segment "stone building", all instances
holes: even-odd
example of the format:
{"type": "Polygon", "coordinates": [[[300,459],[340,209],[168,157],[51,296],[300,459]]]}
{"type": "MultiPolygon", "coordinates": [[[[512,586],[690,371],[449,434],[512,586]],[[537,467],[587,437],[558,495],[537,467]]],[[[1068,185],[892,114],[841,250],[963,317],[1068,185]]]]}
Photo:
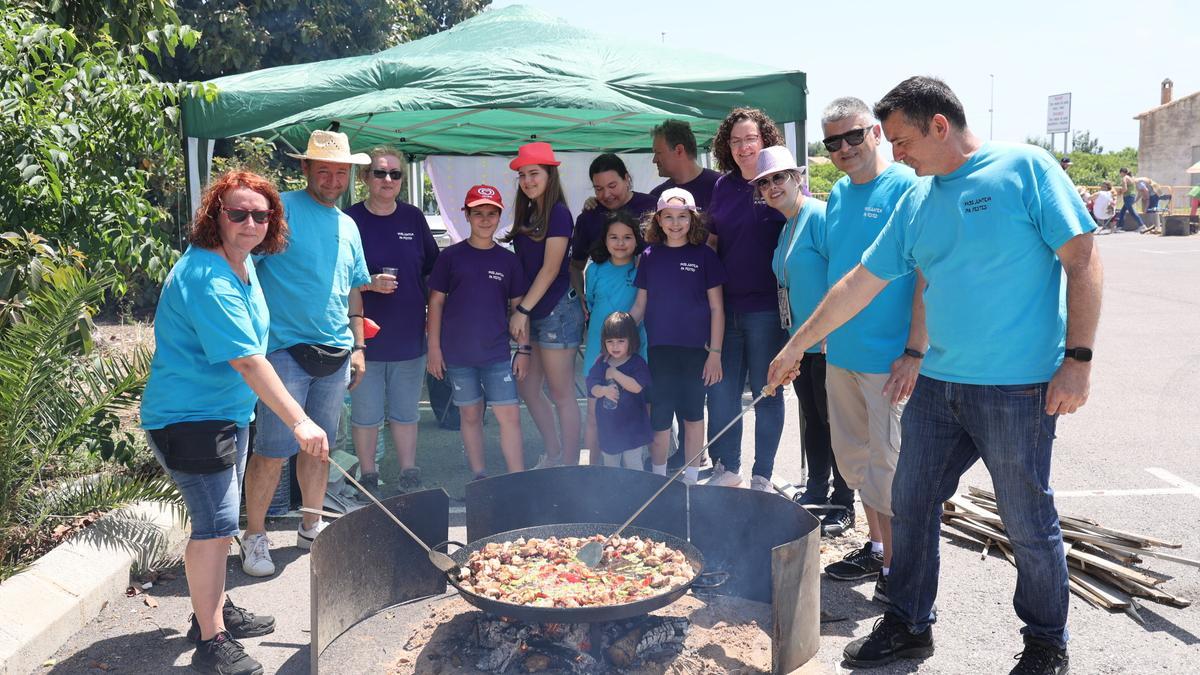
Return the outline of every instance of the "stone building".
{"type": "Polygon", "coordinates": [[[1200,161],[1200,91],[1180,98],[1173,98],[1173,82],[1169,79],[1164,79],[1161,85],[1160,104],[1133,117],[1140,122],[1138,153],[1138,174],[1150,178],[1163,185],[1184,186],[1200,184],[1200,174],[1187,174],[1186,169],[1200,161]]]}

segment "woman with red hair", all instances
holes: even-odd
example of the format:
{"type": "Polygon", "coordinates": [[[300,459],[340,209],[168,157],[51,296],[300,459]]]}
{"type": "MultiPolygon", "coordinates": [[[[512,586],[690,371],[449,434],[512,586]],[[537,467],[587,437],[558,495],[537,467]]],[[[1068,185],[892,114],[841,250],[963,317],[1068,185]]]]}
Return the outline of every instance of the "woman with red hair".
{"type": "Polygon", "coordinates": [[[263,672],[261,665],[245,653],[237,638],[265,635],[275,630],[273,617],[255,615],[234,605],[224,592],[227,555],[231,538],[239,533],[240,493],[248,446],[248,429],[258,397],[289,424],[302,450],[320,458],[328,455],[326,433],[305,415],[303,407],[292,398],[266,358],[269,315],[251,255],[282,252],[289,236],[278,191],[268,180],[247,171],[233,171],[220,176],[206,189],[192,226],[189,247],[172,269],[161,293],[154,324],[156,348],[142,402],[141,419],[150,449],[177,486],[187,506],[193,530],[183,558],[194,613],[187,637],[197,645],[190,664],[200,672],[252,674],[263,672]]]}

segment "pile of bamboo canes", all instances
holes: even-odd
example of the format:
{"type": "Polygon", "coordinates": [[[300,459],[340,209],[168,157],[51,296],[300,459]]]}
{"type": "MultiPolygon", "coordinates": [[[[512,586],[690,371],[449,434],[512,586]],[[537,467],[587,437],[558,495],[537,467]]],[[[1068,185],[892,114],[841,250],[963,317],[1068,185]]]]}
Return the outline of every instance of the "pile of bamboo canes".
{"type": "MultiPolygon", "coordinates": [[[[1134,567],[1146,556],[1200,568],[1200,561],[1186,558],[1154,549],[1179,549],[1183,545],[1135,533],[1103,527],[1090,519],[1060,515],[1060,522],[1066,553],[1071,591],[1095,607],[1124,612],[1140,622],[1138,599],[1144,599],[1176,607],[1187,607],[1191,601],[1170,594],[1159,587],[1166,579],[1134,567]]],[[[943,522],[957,531],[953,533],[978,544],[983,548],[982,559],[994,545],[1015,566],[1016,562],[1004,525],[999,515],[994,494],[976,487],[969,487],[967,494],[955,496],[943,504],[943,522]]]]}

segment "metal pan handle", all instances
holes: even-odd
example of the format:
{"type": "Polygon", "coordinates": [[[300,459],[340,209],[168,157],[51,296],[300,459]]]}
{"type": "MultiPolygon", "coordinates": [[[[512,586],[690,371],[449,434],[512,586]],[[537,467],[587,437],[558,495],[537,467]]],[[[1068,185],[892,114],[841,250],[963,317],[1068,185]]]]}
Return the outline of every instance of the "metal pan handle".
{"type": "Polygon", "coordinates": [[[709,589],[718,588],[728,581],[730,573],[726,571],[714,571],[710,572],[701,572],[691,584],[691,588],[696,589],[709,589]]]}
{"type": "MultiPolygon", "coordinates": [[[[449,550],[444,548],[453,545],[454,545],[461,549],[466,547],[466,545],[460,542],[452,540],[446,540],[431,547],[432,550],[446,550],[447,554],[449,550]]],[[[458,574],[452,571],[445,572],[447,579],[454,581],[458,580],[458,574]]]]}

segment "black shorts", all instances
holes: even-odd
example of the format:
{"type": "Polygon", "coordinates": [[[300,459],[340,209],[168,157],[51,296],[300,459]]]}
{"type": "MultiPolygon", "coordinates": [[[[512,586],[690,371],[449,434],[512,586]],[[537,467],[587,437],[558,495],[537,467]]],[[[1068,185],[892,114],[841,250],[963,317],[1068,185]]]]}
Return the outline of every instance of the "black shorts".
{"type": "Polygon", "coordinates": [[[703,421],[705,386],[703,380],[703,369],[708,355],[704,348],[675,346],[653,346],[648,349],[649,364],[652,386],[650,401],[651,409],[651,424],[654,431],[669,430],[676,413],[685,421],[703,421]]]}

